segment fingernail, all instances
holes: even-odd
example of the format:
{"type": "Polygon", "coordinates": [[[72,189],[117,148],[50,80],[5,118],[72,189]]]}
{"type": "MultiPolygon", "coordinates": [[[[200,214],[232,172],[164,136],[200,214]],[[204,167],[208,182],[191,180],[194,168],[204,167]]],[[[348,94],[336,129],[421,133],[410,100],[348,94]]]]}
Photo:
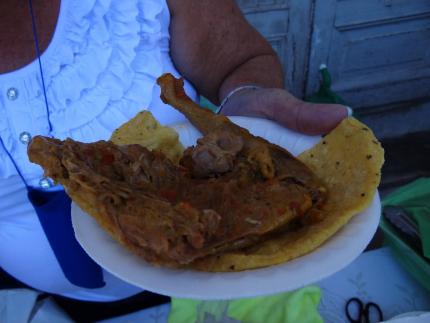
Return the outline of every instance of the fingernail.
{"type": "Polygon", "coordinates": [[[353,109],[351,107],[347,106],[344,107],[347,109],[347,113],[348,117],[351,117],[353,114],[353,109]]]}

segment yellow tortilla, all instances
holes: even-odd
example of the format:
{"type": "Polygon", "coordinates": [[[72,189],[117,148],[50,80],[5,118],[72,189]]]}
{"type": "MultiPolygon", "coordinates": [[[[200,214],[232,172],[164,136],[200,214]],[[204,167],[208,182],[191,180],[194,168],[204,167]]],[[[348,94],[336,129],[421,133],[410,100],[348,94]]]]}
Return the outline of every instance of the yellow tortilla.
{"type": "MultiPolygon", "coordinates": [[[[246,249],[203,258],[198,260],[190,266],[194,269],[208,271],[237,271],[269,266],[285,262],[303,255],[312,251],[321,245],[347,223],[351,218],[367,208],[372,201],[380,181],[380,174],[384,159],[384,151],[371,130],[359,121],[353,118],[348,118],[341,122],[339,126],[326,136],[316,145],[311,149],[301,154],[298,158],[306,164],[324,183],[329,192],[327,201],[322,210],[317,212],[320,221],[295,231],[291,231],[246,249]]],[[[158,149],[175,161],[179,160],[183,150],[176,133],[173,129],[160,126],[149,112],[141,112],[133,119],[115,131],[111,139],[115,144],[139,144],[150,149],[158,149]]]]}
{"type": "Polygon", "coordinates": [[[110,140],[117,145],[123,145],[138,144],[147,148],[150,150],[156,150],[160,151],[171,160],[176,163],[178,163],[181,156],[182,156],[184,149],[179,140],[178,134],[171,128],[160,125],[158,121],[154,118],[150,112],[146,111],[143,111],[139,113],[132,119],[114,131],[110,140]]]}
{"type": "Polygon", "coordinates": [[[381,168],[384,161],[384,151],[370,129],[354,118],[348,118],[329,134],[323,138],[316,146],[300,155],[299,159],[309,166],[316,175],[324,182],[329,193],[328,199],[319,216],[323,219],[318,222],[293,232],[289,232],[261,243],[248,249],[225,253],[217,256],[211,256],[197,261],[191,266],[195,269],[207,271],[237,271],[262,267],[278,264],[296,258],[312,251],[321,245],[347,223],[351,218],[367,208],[373,199],[375,193],[380,182],[381,168]]]}

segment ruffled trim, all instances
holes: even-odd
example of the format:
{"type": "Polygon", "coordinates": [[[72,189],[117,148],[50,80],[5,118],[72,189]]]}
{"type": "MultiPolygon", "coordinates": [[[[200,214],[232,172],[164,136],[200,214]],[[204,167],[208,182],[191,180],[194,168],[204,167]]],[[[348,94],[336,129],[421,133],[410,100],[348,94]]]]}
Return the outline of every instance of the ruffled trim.
{"type": "Polygon", "coordinates": [[[52,60],[52,68],[48,77],[47,92],[51,107],[56,107],[51,113],[51,121],[55,126],[53,135],[61,137],[74,130],[87,125],[106,110],[110,111],[124,98],[133,102],[128,109],[133,110],[132,114],[137,113],[138,109],[147,107],[152,98],[152,91],[156,79],[162,72],[160,47],[161,27],[159,16],[163,9],[163,2],[154,0],[128,1],[96,0],[85,4],[79,1],[72,1],[67,13],[64,41],[53,55],[56,59],[52,60]],[[61,124],[68,128],[62,129],[61,124]],[[60,58],[66,56],[66,61],[60,58]]]}
{"type": "MultiPolygon", "coordinates": [[[[50,119],[54,127],[52,135],[59,138],[71,137],[83,141],[90,141],[109,138],[114,129],[134,116],[138,111],[148,108],[151,101],[156,79],[162,72],[161,44],[168,38],[167,25],[162,29],[160,16],[167,6],[166,1],[150,0],[123,1],[119,0],[98,0],[72,1],[64,1],[58,26],[60,34],[54,38],[57,43],[53,44],[48,57],[43,57],[45,83],[50,111],[50,119]]],[[[30,106],[39,108],[32,110],[32,119],[44,128],[47,123],[41,81],[37,70],[35,76],[25,79],[30,106]]],[[[0,124],[0,132],[9,151],[15,150],[16,141],[7,125],[0,124]]],[[[7,156],[0,152],[0,161],[4,166],[0,168],[0,176],[5,177],[15,173],[14,168],[10,168],[7,156]]]]}

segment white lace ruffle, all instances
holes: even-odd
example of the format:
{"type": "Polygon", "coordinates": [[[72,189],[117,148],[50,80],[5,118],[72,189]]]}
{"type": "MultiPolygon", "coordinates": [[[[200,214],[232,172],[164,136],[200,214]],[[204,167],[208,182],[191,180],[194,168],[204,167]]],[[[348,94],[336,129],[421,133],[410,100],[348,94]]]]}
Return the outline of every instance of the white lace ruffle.
{"type": "MultiPolygon", "coordinates": [[[[163,44],[168,43],[168,24],[161,21],[163,10],[168,10],[165,1],[151,0],[124,1],[120,0],[93,0],[77,1],[63,0],[56,31],[50,46],[42,57],[45,83],[50,111],[50,119],[53,126],[52,136],[62,139],[69,137],[82,141],[91,141],[108,138],[117,126],[133,117],[140,110],[147,109],[153,97],[153,92],[157,77],[163,73],[162,50],[163,44]]],[[[47,128],[46,113],[39,70],[35,68],[25,79],[28,106],[32,107],[31,112],[26,115],[32,122],[42,125],[41,129],[47,128]]],[[[17,139],[5,117],[0,120],[0,132],[7,149],[13,153],[18,164],[28,164],[27,155],[16,154],[17,139]]],[[[7,177],[16,172],[5,154],[0,151],[0,177],[7,177]]]]}

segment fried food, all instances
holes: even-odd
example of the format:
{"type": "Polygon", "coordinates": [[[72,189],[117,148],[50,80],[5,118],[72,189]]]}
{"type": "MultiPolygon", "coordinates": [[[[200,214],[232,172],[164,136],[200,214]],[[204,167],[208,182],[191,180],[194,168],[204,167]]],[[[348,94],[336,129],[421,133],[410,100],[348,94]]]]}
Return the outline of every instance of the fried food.
{"type": "Polygon", "coordinates": [[[179,109],[205,134],[194,147],[188,148],[177,166],[159,151],[151,151],[137,144],[119,145],[104,141],[86,144],[69,139],[62,141],[39,136],[34,138],[29,146],[29,159],[42,166],[47,176],[62,184],[70,196],[82,209],[90,214],[118,241],[130,250],[153,264],[174,267],[185,266],[200,258],[242,248],[260,243],[275,234],[299,223],[306,222],[308,210],[323,206],[326,190],[320,181],[305,164],[295,158],[284,149],[252,135],[246,130],[232,123],[226,118],[201,109],[183,94],[182,82],[168,75],[160,79],[164,99],[179,109]]]}
{"type": "MultiPolygon", "coordinates": [[[[311,189],[313,201],[317,204],[323,201],[325,189],[318,178],[310,171],[308,167],[283,148],[273,144],[260,137],[254,136],[247,130],[230,121],[227,117],[213,113],[209,110],[201,108],[188,97],[184,91],[183,80],[174,78],[171,74],[165,74],[156,81],[161,87],[161,96],[162,100],[184,114],[187,118],[204,136],[198,143],[197,148],[193,147],[185,152],[184,163],[190,166],[196,175],[201,172],[201,168],[215,167],[214,164],[232,164],[227,160],[231,149],[237,149],[236,156],[237,164],[242,165],[246,161],[246,167],[251,167],[254,172],[266,180],[278,179],[288,179],[311,189]],[[235,145],[241,145],[239,149],[232,147],[235,145]]],[[[224,166],[226,173],[232,169],[224,166]]]]}
{"type": "MultiPolygon", "coordinates": [[[[277,232],[266,236],[264,240],[247,247],[218,254],[198,259],[190,264],[191,268],[207,271],[237,271],[262,267],[282,263],[310,252],[321,245],[347,223],[353,216],[358,214],[369,206],[380,182],[381,170],[384,160],[384,152],[381,146],[370,129],[354,118],[348,118],[310,150],[303,153],[297,158],[309,166],[315,175],[321,180],[328,191],[325,203],[315,203],[296,226],[285,227],[277,232]]],[[[186,115],[189,120],[203,133],[209,134],[225,127],[232,133],[246,131],[242,129],[238,130],[234,124],[228,122],[224,116],[214,116],[202,109],[198,109],[185,95],[180,82],[172,79],[171,75],[165,75],[157,81],[162,85],[162,97],[165,102],[173,106],[186,115]]],[[[263,154],[256,161],[266,175],[271,173],[263,154]]],[[[262,144],[262,148],[255,148],[260,152],[278,146],[262,144]]],[[[260,143],[259,138],[253,137],[252,144],[257,147],[260,143]]]]}
{"type": "Polygon", "coordinates": [[[200,108],[185,95],[182,81],[165,74],[158,81],[162,89],[162,99],[182,112],[204,135],[194,147],[188,147],[177,165],[174,154],[167,158],[164,153],[168,146],[176,147],[177,135],[169,133],[167,142],[156,138],[165,136],[156,126],[138,131],[154,121],[146,113],[138,116],[122,127],[111,137],[114,142],[101,142],[85,144],[69,140],[63,141],[36,136],[29,147],[29,158],[44,168],[46,174],[64,186],[71,197],[84,211],[93,216],[112,237],[136,254],[156,265],[211,271],[236,271],[278,264],[303,255],[317,248],[333,235],[355,215],[366,208],[372,200],[380,180],[380,172],[383,162],[383,150],[369,128],[352,118],[348,118],[310,150],[295,158],[285,150],[249,133],[226,118],[200,108]]]}
{"type": "MultiPolygon", "coordinates": [[[[252,246],[244,249],[224,253],[215,257],[211,256],[195,261],[191,266],[196,269],[207,271],[237,271],[279,264],[306,254],[314,250],[320,246],[337,232],[352,218],[367,208],[373,199],[380,181],[382,167],[384,160],[384,151],[370,129],[354,118],[348,118],[311,149],[302,153],[298,158],[308,165],[312,170],[323,182],[328,190],[328,195],[325,203],[316,215],[320,220],[309,222],[305,225],[284,232],[252,246]]],[[[317,210],[313,209],[310,213],[317,210]]]]}
{"type": "Polygon", "coordinates": [[[123,145],[138,144],[151,150],[155,150],[159,151],[172,161],[177,164],[183,153],[184,148],[178,139],[178,135],[174,130],[169,127],[163,126],[154,118],[150,112],[146,111],[141,111],[133,118],[114,131],[110,139],[114,143],[118,145],[123,145]]]}

